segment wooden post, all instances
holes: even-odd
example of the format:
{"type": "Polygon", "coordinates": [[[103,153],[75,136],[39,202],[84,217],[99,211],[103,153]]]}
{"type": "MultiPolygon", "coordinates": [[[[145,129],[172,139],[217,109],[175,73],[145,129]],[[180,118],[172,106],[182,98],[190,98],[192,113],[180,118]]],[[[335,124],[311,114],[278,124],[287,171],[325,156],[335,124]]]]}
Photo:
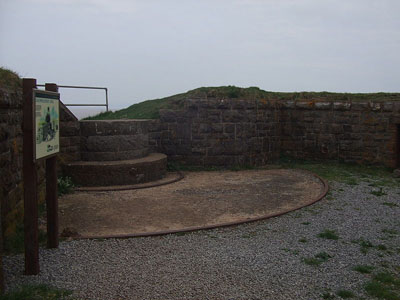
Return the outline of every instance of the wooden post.
{"type": "MultiPolygon", "coordinates": [[[[58,233],[59,229],[58,216],[58,202],[57,179],[57,160],[56,156],[54,156],[46,159],[46,196],[47,218],[47,235],[48,239],[47,244],[48,248],[58,248],[59,242],[58,233]]],[[[45,83],[45,90],[54,92],[58,92],[58,85],[51,83],[45,83]]]]}
{"type": "Polygon", "coordinates": [[[24,232],[25,254],[25,275],[36,275],[40,272],[39,263],[38,225],[38,213],[37,190],[37,173],[33,155],[34,138],[33,127],[33,89],[36,88],[36,79],[24,78],[23,83],[23,164],[24,199],[24,232]]]}
{"type": "Polygon", "coordinates": [[[2,259],[3,253],[3,240],[2,235],[1,218],[1,205],[0,208],[0,294],[1,296],[4,292],[4,275],[2,259]]]}

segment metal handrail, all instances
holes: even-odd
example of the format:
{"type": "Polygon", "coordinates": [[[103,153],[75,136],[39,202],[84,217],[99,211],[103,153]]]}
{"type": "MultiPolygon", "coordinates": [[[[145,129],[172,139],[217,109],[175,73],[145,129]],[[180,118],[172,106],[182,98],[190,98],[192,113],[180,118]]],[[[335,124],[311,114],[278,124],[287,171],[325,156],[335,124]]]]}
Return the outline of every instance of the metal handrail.
{"type": "MultiPolygon", "coordinates": [[[[107,111],[109,110],[108,103],[108,89],[105,87],[98,87],[80,86],[62,85],[56,85],[60,88],[69,88],[88,89],[100,89],[105,90],[106,102],[105,104],[81,104],[83,103],[77,104],[65,104],[63,105],[70,106],[105,106],[107,111]]],[[[42,84],[37,84],[37,86],[43,87],[46,85],[42,84]]]]}

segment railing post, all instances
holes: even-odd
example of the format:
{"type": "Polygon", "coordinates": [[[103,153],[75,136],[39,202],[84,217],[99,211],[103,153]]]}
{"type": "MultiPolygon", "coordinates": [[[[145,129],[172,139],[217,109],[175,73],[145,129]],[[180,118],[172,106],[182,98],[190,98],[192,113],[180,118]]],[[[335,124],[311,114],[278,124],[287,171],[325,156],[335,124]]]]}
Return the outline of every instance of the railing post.
{"type": "Polygon", "coordinates": [[[107,113],[109,109],[108,106],[108,90],[109,89],[105,88],[106,98],[106,109],[107,113]]]}

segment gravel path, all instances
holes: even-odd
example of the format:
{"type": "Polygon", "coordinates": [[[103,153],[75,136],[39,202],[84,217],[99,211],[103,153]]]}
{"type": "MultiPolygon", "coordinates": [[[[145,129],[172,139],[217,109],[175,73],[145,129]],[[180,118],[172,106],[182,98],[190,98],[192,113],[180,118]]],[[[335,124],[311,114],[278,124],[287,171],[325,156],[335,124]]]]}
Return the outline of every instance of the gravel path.
{"type": "Polygon", "coordinates": [[[276,218],[235,227],[168,236],[119,240],[87,240],[63,242],[57,250],[40,250],[41,276],[23,276],[23,255],[5,257],[4,265],[8,287],[30,282],[42,282],[76,291],[74,295],[80,299],[263,299],[322,299],[321,294],[329,292],[333,293],[341,289],[352,291],[359,299],[371,299],[364,291],[363,287],[370,277],[352,270],[355,265],[373,265],[376,271],[385,270],[400,273],[400,188],[382,188],[387,195],[373,196],[371,191],[380,189],[369,186],[365,181],[355,186],[333,183],[327,197],[311,206],[276,218]],[[327,253],[332,257],[318,266],[307,265],[304,260],[321,252],[327,253]],[[334,241],[316,236],[327,229],[335,230],[340,239],[334,241]],[[383,245],[388,249],[382,250],[372,247],[364,254],[359,243],[361,239],[376,245],[383,245]]]}

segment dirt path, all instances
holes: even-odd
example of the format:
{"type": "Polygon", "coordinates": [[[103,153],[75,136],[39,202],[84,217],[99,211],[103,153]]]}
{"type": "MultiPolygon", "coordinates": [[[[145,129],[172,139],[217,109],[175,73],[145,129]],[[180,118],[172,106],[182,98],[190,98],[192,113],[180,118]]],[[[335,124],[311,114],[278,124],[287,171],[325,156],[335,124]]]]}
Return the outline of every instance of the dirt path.
{"type": "Polygon", "coordinates": [[[324,191],[324,185],[320,179],[309,173],[297,170],[279,170],[250,170],[234,172],[230,171],[212,172],[190,172],[186,174],[184,180],[171,184],[147,189],[103,192],[79,192],[61,197],[59,205],[60,211],[60,230],[71,228],[77,231],[81,237],[104,237],[120,235],[138,235],[164,231],[183,230],[198,227],[209,227],[234,222],[240,222],[257,218],[271,216],[305,206],[317,200],[324,191]]]}

